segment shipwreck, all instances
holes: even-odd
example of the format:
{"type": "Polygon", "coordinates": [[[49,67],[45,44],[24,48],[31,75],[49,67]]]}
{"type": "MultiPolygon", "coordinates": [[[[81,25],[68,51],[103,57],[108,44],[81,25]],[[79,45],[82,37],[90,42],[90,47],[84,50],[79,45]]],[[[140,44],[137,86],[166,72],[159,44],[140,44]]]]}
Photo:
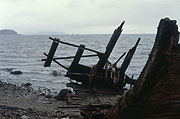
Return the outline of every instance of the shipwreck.
{"type": "Polygon", "coordinates": [[[104,53],[98,51],[93,49],[87,48],[86,48],[84,44],[82,44],[78,45],[62,41],[58,38],[54,38],[50,37],[48,38],[53,41],[50,49],[48,54],[44,52],[44,55],[48,57],[46,59],[42,59],[42,61],[45,61],[44,65],[45,67],[49,67],[50,66],[52,61],[53,61],[59,65],[67,71],[66,77],[68,77],[71,79],[81,83],[82,86],[87,86],[93,89],[104,89],[117,92],[123,93],[123,90],[126,84],[134,85],[134,84],[136,80],[132,78],[134,77],[133,76],[129,76],[125,73],[128,67],[135,52],[139,42],[140,42],[140,37],[135,44],[129,51],[124,53],[118,58],[116,62],[112,63],[110,63],[108,59],[110,56],[122,31],[122,28],[125,22],[123,21],[120,25],[113,33],[106,47],[106,49],[104,53]],[[72,47],[76,47],[78,48],[76,53],[75,56],[61,57],[54,57],[54,55],[59,44],[62,44],[67,45],[72,47]],[[86,66],[82,64],[79,63],[81,58],[88,57],[94,57],[97,56],[99,60],[99,61],[92,66],[93,67],[86,66]],[[56,60],[67,59],[71,59],[69,58],[73,58],[73,60],[70,66],[68,67],[65,66],[56,60]],[[86,50],[91,52],[94,54],[88,55],[83,55],[84,50],[86,50]],[[117,66],[117,63],[125,56],[124,60],[120,67],[117,66]]]}
{"type": "Polygon", "coordinates": [[[154,45],[147,62],[136,82],[133,88],[132,88],[124,95],[119,99],[117,104],[107,113],[104,118],[109,119],[133,119],[137,118],[142,119],[180,119],[180,109],[179,111],[180,103],[180,54],[179,33],[178,28],[176,20],[171,20],[168,18],[164,18],[166,19],[161,19],[159,24],[157,33],[154,45]]]}
{"type": "MultiPolygon", "coordinates": [[[[180,54],[179,33],[177,24],[176,20],[170,20],[169,18],[165,18],[160,20],[153,48],[150,54],[146,64],[143,69],[140,75],[136,80],[126,75],[125,72],[131,60],[140,40],[140,37],[133,47],[129,51],[126,56],[121,66],[119,67],[116,66],[117,62],[127,53],[125,53],[114,63],[110,63],[108,59],[122,31],[122,27],[124,22],[115,30],[106,48],[105,53],[101,53],[95,50],[90,49],[85,47],[85,45],[80,45],[80,46],[64,42],[56,38],[50,38],[53,42],[48,54],[44,54],[48,57],[45,59],[41,59],[45,62],[44,66],[50,66],[51,62],[54,61],[65,69],[67,70],[67,77],[82,83],[81,86],[85,85],[92,88],[109,89],[113,89],[114,91],[121,92],[126,83],[133,85],[127,92],[122,95],[115,104],[111,106],[109,102],[105,104],[100,104],[101,100],[96,104],[90,104],[82,105],[82,102],[75,108],[80,111],[78,118],[82,117],[88,119],[133,119],[137,118],[142,119],[176,119],[180,118],[180,109],[179,111],[180,103],[180,54]],[[68,45],[79,48],[78,49],[75,56],[67,57],[54,58],[54,54],[59,43],[68,45]],[[79,64],[80,59],[84,57],[91,57],[94,56],[98,56],[99,60],[93,67],[90,67],[79,64]],[[65,59],[68,58],[74,58],[74,59],[70,66],[66,67],[58,62],[56,61],[59,59],[65,59]],[[82,55],[84,50],[89,50],[96,54],[86,56],[82,55]],[[101,85],[103,82],[103,86],[101,85]]],[[[102,98],[108,98],[106,96],[102,98]]],[[[62,108],[68,108],[66,107],[61,107],[62,108]]]]}

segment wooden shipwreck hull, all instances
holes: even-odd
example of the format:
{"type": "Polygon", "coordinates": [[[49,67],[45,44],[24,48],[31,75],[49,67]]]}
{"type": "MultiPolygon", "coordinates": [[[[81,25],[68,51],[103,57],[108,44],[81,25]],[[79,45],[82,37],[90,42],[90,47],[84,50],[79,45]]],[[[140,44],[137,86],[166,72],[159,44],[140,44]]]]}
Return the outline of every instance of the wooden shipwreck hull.
{"type": "Polygon", "coordinates": [[[44,64],[45,68],[50,66],[52,61],[53,61],[62,67],[67,70],[66,77],[70,77],[69,78],[78,82],[81,82],[83,86],[87,86],[93,89],[93,88],[100,89],[105,89],[123,93],[125,85],[128,84],[134,85],[135,81],[134,79],[125,74],[126,71],[129,65],[138,45],[140,41],[140,37],[135,44],[128,52],[123,62],[120,67],[117,67],[117,64],[126,53],[122,54],[118,60],[114,63],[110,63],[108,59],[110,56],[113,49],[121,34],[122,30],[122,28],[125,22],[123,21],[117,29],[115,29],[106,47],[106,49],[104,53],[100,52],[93,49],[87,48],[83,44],[79,45],[77,45],[62,41],[60,39],[56,38],[50,38],[53,42],[50,49],[48,54],[44,53],[45,56],[47,56],[47,59],[43,59],[41,60],[46,62],[44,64]],[[59,44],[59,43],[78,48],[76,53],[75,56],[65,57],[58,57],[54,58],[54,55],[59,44]],[[95,57],[93,56],[97,56],[99,60],[97,61],[99,62],[95,63],[93,67],[86,66],[84,65],[79,63],[81,58],[86,57],[95,57]],[[69,58],[73,58],[71,65],[67,67],[58,62],[57,60],[66,59],[71,59],[69,58]],[[84,50],[86,50],[91,52],[94,54],[87,55],[83,55],[84,50]]]}
{"type": "Polygon", "coordinates": [[[136,82],[133,88],[128,91],[123,97],[118,100],[118,102],[105,116],[106,119],[180,119],[180,45],[178,44],[179,38],[178,26],[176,25],[176,21],[166,18],[161,20],[159,24],[154,46],[151,52],[148,60],[142,72],[136,82]]]}

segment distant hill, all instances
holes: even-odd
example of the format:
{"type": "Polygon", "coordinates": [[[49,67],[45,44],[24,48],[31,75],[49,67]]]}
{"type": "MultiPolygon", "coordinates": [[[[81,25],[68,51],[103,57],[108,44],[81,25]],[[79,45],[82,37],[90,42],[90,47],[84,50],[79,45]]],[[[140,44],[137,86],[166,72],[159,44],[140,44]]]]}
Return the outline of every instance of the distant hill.
{"type": "Polygon", "coordinates": [[[54,32],[48,31],[46,32],[39,32],[36,34],[41,35],[64,35],[68,33],[63,32],[54,32]]]}
{"type": "Polygon", "coordinates": [[[30,32],[24,33],[22,34],[31,35],[67,35],[67,33],[63,32],[58,32],[46,31],[43,31],[39,32],[30,32]]]}
{"type": "Polygon", "coordinates": [[[2,29],[4,30],[0,30],[0,35],[18,35],[16,31],[8,29],[2,29]]]}

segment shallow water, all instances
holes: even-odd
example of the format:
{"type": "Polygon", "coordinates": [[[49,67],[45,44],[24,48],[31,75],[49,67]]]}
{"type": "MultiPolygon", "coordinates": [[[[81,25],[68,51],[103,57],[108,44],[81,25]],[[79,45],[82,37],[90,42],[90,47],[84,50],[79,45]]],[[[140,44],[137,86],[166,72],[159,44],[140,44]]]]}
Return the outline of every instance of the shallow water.
{"type": "MultiPolygon", "coordinates": [[[[40,88],[47,88],[53,91],[58,91],[63,88],[67,88],[65,84],[70,80],[63,76],[66,74],[66,70],[65,70],[54,63],[52,63],[51,67],[46,68],[42,66],[44,62],[41,62],[41,59],[46,58],[43,54],[44,52],[48,53],[52,41],[48,39],[49,36],[43,35],[0,35],[0,80],[2,81],[9,82],[15,84],[20,85],[27,82],[32,83],[32,86],[37,89],[40,88]],[[13,75],[9,72],[13,70],[20,70],[24,73],[21,75],[13,75]],[[53,72],[57,73],[59,75],[54,77],[53,72]]],[[[124,52],[128,52],[129,49],[133,47],[139,37],[142,38],[137,48],[137,50],[126,72],[126,74],[130,76],[130,78],[133,74],[135,78],[137,78],[145,64],[152,47],[155,40],[155,35],[145,34],[124,34],[126,35],[121,35],[109,59],[112,63],[116,61],[124,52]]],[[[50,36],[55,37],[59,38],[63,41],[65,41],[79,45],[80,44],[84,44],[88,48],[95,49],[99,51],[104,52],[107,44],[111,36],[112,35],[63,35],[59,36],[50,36]]],[[[55,56],[73,56],[78,48],[74,48],[64,45],[60,44],[56,52],[55,56]]],[[[91,66],[97,63],[98,59],[97,56],[93,58],[83,58],[80,63],[89,66],[91,66]]],[[[60,60],[59,62],[66,65],[66,66],[70,65],[72,60],[60,60]]],[[[91,54],[93,53],[85,51],[84,54],[91,54]]],[[[117,64],[120,66],[123,60],[123,59],[117,64]]]]}

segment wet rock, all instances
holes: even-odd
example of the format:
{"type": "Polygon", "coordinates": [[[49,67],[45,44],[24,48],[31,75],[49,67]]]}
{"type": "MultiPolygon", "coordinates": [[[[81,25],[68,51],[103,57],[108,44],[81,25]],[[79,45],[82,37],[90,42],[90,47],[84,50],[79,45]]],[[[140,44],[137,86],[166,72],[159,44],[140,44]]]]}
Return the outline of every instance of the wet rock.
{"type": "Polygon", "coordinates": [[[23,115],[22,114],[21,119],[30,119],[30,117],[23,115]]]}
{"type": "Polygon", "coordinates": [[[53,97],[52,95],[45,95],[45,98],[49,99],[53,97]]]}
{"type": "Polygon", "coordinates": [[[67,95],[72,93],[72,91],[68,89],[62,89],[58,94],[56,97],[53,98],[56,98],[58,100],[67,100],[67,95]]]}
{"type": "Polygon", "coordinates": [[[58,74],[58,72],[57,71],[53,71],[52,74],[53,76],[57,76],[58,74]]]}
{"type": "Polygon", "coordinates": [[[45,93],[41,93],[40,96],[45,96],[45,93]]]}
{"type": "Polygon", "coordinates": [[[18,75],[24,73],[21,71],[11,71],[10,74],[18,75]]]}
{"type": "Polygon", "coordinates": [[[28,87],[32,85],[31,83],[27,83],[23,85],[26,87],[28,87]]]}

